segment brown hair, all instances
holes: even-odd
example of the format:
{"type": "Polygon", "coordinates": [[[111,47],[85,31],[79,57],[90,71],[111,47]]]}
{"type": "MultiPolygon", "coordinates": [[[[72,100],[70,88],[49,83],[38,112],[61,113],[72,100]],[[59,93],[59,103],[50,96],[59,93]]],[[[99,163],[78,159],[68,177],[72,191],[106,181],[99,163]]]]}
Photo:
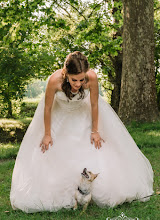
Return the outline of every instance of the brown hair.
{"type": "MultiPolygon", "coordinates": [[[[89,64],[86,56],[84,55],[79,51],[74,51],[74,52],[69,54],[66,58],[62,72],[63,78],[62,87],[61,85],[62,89],[68,98],[71,99],[73,98],[73,94],[71,92],[71,86],[68,80],[67,79],[67,74],[70,74],[77,75],[83,72],[86,73],[89,69],[89,64]]],[[[80,95],[79,99],[83,99],[84,97],[84,90],[82,86],[81,87],[79,90],[80,95]]],[[[88,77],[85,78],[85,83],[89,82],[88,81],[88,77]]]]}

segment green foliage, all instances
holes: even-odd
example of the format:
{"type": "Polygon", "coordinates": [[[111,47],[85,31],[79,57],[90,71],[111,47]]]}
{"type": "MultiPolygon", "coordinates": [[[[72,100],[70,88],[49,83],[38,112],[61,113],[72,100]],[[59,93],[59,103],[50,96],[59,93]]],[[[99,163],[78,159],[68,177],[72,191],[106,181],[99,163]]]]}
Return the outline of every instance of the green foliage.
{"type": "Polygon", "coordinates": [[[38,99],[26,99],[22,102],[20,111],[18,116],[20,117],[18,118],[33,117],[39,101],[39,97],[38,99]]]}
{"type": "Polygon", "coordinates": [[[50,72],[49,63],[53,61],[54,57],[49,54],[46,49],[42,51],[39,43],[39,39],[36,39],[36,35],[43,24],[43,19],[39,19],[38,13],[36,14],[37,10],[40,12],[43,7],[41,6],[45,5],[44,1],[30,1],[17,0],[15,1],[13,0],[8,2],[2,2],[0,10],[0,29],[1,33],[0,38],[0,71],[1,97],[3,97],[3,102],[7,108],[8,112],[7,117],[12,117],[12,100],[22,99],[24,95],[25,87],[30,81],[33,78],[41,77],[40,74],[45,71],[46,76],[50,72]],[[48,63],[45,62],[47,59],[48,63]]]}
{"type": "Polygon", "coordinates": [[[32,68],[33,63],[28,59],[28,55],[24,50],[20,49],[12,48],[14,49],[10,48],[6,51],[4,50],[1,54],[0,71],[1,91],[1,95],[2,95],[4,99],[3,100],[5,104],[8,100],[16,99],[21,98],[22,98],[25,90],[25,85],[27,80],[28,82],[33,75],[32,68]]]}
{"type": "MultiPolygon", "coordinates": [[[[118,54],[122,49],[122,38],[120,34],[123,22],[122,15],[122,2],[114,1],[114,4],[110,4],[107,9],[105,0],[100,3],[97,1],[92,2],[88,1],[89,2],[78,1],[78,5],[69,4],[65,1],[61,1],[61,5],[55,3],[56,10],[61,11],[61,9],[67,8],[67,13],[68,11],[70,15],[62,13],[61,16],[66,22],[66,25],[71,28],[69,30],[59,29],[56,34],[53,28],[48,29],[50,36],[54,35],[54,38],[51,38],[51,43],[53,48],[58,50],[62,50],[63,54],[60,52],[56,52],[57,56],[62,58],[60,62],[58,62],[63,64],[64,60],[67,54],[76,50],[82,51],[87,56],[90,63],[91,68],[98,70],[99,74],[102,73],[101,76],[102,81],[100,82],[107,88],[108,83],[104,84],[106,79],[113,83],[115,79],[115,73],[113,64],[113,60],[118,54]]],[[[108,86],[111,88],[113,86],[108,86]]]]}
{"type": "MultiPolygon", "coordinates": [[[[34,78],[46,79],[48,75],[58,69],[63,67],[64,60],[69,53],[77,50],[81,51],[87,56],[90,63],[90,67],[97,70],[97,72],[100,76],[100,81],[106,90],[112,92],[116,79],[116,57],[122,54],[122,32],[123,24],[122,1],[115,0],[113,1],[101,1],[78,1],[76,0],[66,1],[59,0],[46,2],[45,0],[36,1],[12,0],[8,2],[4,1],[0,3],[0,29],[1,33],[0,38],[0,83],[1,87],[0,92],[0,98],[3,102],[4,116],[7,108],[8,112],[7,117],[12,117],[13,100],[20,99],[25,95],[24,91],[26,86],[34,78]]],[[[156,48],[155,57],[157,84],[157,92],[159,95],[159,72],[158,74],[160,49],[159,42],[159,21],[160,17],[157,8],[160,6],[158,0],[155,0],[155,24],[156,48]]]]}
{"type": "MultiPolygon", "coordinates": [[[[42,96],[44,95],[41,89],[41,93],[35,98],[33,99],[32,97],[31,99],[27,98],[27,97],[20,101],[18,100],[13,100],[12,103],[12,118],[16,119],[28,117],[33,117],[34,114],[38,104],[42,96]]],[[[3,104],[3,102],[0,102],[0,110],[1,108],[0,114],[0,118],[5,118],[7,115],[7,109],[8,111],[7,105],[3,104]]]]}

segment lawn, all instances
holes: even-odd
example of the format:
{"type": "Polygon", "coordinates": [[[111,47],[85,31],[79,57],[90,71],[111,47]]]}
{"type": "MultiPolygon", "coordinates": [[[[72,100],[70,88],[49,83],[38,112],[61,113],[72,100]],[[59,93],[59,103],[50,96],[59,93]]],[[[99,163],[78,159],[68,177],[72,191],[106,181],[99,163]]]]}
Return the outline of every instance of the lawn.
{"type": "MultiPolygon", "coordinates": [[[[11,179],[13,169],[15,160],[19,147],[19,143],[10,142],[8,143],[1,143],[0,146],[0,220],[10,220],[14,219],[18,220],[33,219],[42,220],[40,219],[61,220],[83,220],[81,219],[92,220],[96,219],[103,220],[110,220],[114,218],[120,216],[117,219],[132,219],[136,219],[136,217],[140,220],[160,220],[160,195],[156,195],[151,197],[150,201],[144,203],[137,201],[130,203],[126,203],[122,205],[118,206],[114,208],[107,208],[103,209],[98,207],[94,204],[90,204],[86,212],[82,215],[80,215],[82,209],[80,206],[77,211],[63,209],[57,212],[47,212],[28,214],[24,213],[21,211],[14,211],[11,207],[9,198],[11,179]],[[128,216],[126,218],[122,215],[128,216]]],[[[149,160],[150,161],[154,171],[154,192],[160,191],[160,125],[159,121],[154,123],[148,123],[142,124],[134,123],[128,126],[127,127],[140,149],[149,160]]],[[[19,120],[19,124],[23,122],[19,120]]]]}

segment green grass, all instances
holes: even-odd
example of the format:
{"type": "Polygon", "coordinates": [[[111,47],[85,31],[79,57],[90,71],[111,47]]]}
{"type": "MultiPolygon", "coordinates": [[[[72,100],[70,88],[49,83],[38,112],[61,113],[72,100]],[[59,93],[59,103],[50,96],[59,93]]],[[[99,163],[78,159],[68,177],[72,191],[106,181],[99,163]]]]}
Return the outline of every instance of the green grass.
{"type": "Polygon", "coordinates": [[[144,147],[160,147],[160,122],[158,121],[159,122],[147,123],[139,123],[135,122],[127,126],[127,128],[130,133],[140,149],[144,147]]]}
{"type": "MultiPolygon", "coordinates": [[[[133,218],[137,217],[141,220],[160,220],[160,195],[158,195],[151,197],[150,201],[144,203],[138,201],[130,203],[126,203],[121,205],[114,208],[107,208],[103,209],[98,207],[94,204],[90,204],[86,212],[81,216],[80,214],[83,208],[79,207],[77,211],[63,209],[57,212],[49,213],[51,212],[45,212],[29,214],[24,213],[21,211],[14,211],[11,206],[9,197],[11,182],[11,178],[15,161],[16,156],[21,142],[13,141],[8,142],[8,138],[5,144],[5,142],[0,143],[0,220],[28,220],[26,219],[45,220],[49,219],[52,220],[91,220],[97,219],[100,220],[106,220],[107,217],[111,219],[120,216],[122,212],[129,218],[133,218]]],[[[160,191],[160,122],[150,123],[135,123],[135,122],[127,126],[127,128],[141,150],[144,154],[149,160],[152,166],[154,173],[154,191],[160,191]]],[[[20,133],[22,138],[31,120],[31,117],[27,118],[22,118],[14,120],[10,119],[0,119],[0,128],[6,131],[9,138],[18,136],[20,133]]],[[[1,133],[0,140],[3,140],[5,133],[1,133]]]]}
{"type": "Polygon", "coordinates": [[[17,155],[18,149],[19,151],[19,145],[21,144],[16,143],[18,144],[7,143],[9,144],[4,144],[0,143],[0,160],[11,159],[15,159],[17,155]]]}
{"type": "MultiPolygon", "coordinates": [[[[77,211],[69,210],[64,209],[57,212],[52,212],[54,213],[47,212],[28,214],[24,213],[21,211],[16,211],[12,210],[10,203],[9,197],[11,180],[12,173],[15,161],[12,159],[8,160],[4,160],[0,162],[0,183],[1,187],[0,194],[0,220],[10,220],[14,219],[18,220],[27,219],[35,219],[40,220],[38,219],[69,220],[78,220],[87,219],[85,220],[94,219],[104,220],[108,217],[112,218],[119,216],[122,212],[128,217],[133,218],[137,217],[141,220],[160,220],[160,196],[155,196],[151,197],[150,201],[144,203],[138,201],[130,203],[126,203],[120,206],[113,208],[107,208],[103,209],[98,207],[94,204],[90,204],[86,212],[81,217],[80,214],[83,208],[79,207],[77,211]]],[[[146,148],[142,151],[147,157],[151,162],[154,172],[155,176],[154,183],[154,191],[160,191],[160,167],[159,162],[160,148],[146,148]]]]}

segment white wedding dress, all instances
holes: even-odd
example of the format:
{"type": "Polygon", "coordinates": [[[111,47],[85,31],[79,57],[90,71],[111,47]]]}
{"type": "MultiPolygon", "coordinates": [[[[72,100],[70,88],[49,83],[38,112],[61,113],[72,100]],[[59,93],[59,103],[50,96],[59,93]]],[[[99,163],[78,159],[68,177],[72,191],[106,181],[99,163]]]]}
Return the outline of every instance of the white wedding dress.
{"type": "MultiPolygon", "coordinates": [[[[99,107],[99,129],[100,135],[105,141],[100,149],[96,149],[91,143],[90,139],[91,129],[91,120],[90,93],[89,89],[85,89],[85,98],[82,100],[78,100],[79,94],[75,95],[73,99],[69,101],[64,92],[58,91],[55,95],[52,109],[51,126],[51,131],[53,142],[53,146],[43,154],[39,146],[44,134],[44,122],[43,118],[44,112],[44,96],[38,106],[32,121],[24,137],[18,153],[12,177],[12,181],[10,198],[13,209],[20,209],[27,213],[43,211],[56,211],[62,208],[72,208],[75,202],[74,195],[80,179],[82,170],[86,168],[94,173],[99,173],[98,177],[92,182],[92,197],[95,203],[101,207],[113,207],[117,205],[147,196],[153,194],[153,173],[152,168],[147,158],[143,155],[117,115],[108,103],[106,103],[100,95],[98,103],[99,107]]],[[[141,200],[145,202],[149,198],[141,200]]]]}

